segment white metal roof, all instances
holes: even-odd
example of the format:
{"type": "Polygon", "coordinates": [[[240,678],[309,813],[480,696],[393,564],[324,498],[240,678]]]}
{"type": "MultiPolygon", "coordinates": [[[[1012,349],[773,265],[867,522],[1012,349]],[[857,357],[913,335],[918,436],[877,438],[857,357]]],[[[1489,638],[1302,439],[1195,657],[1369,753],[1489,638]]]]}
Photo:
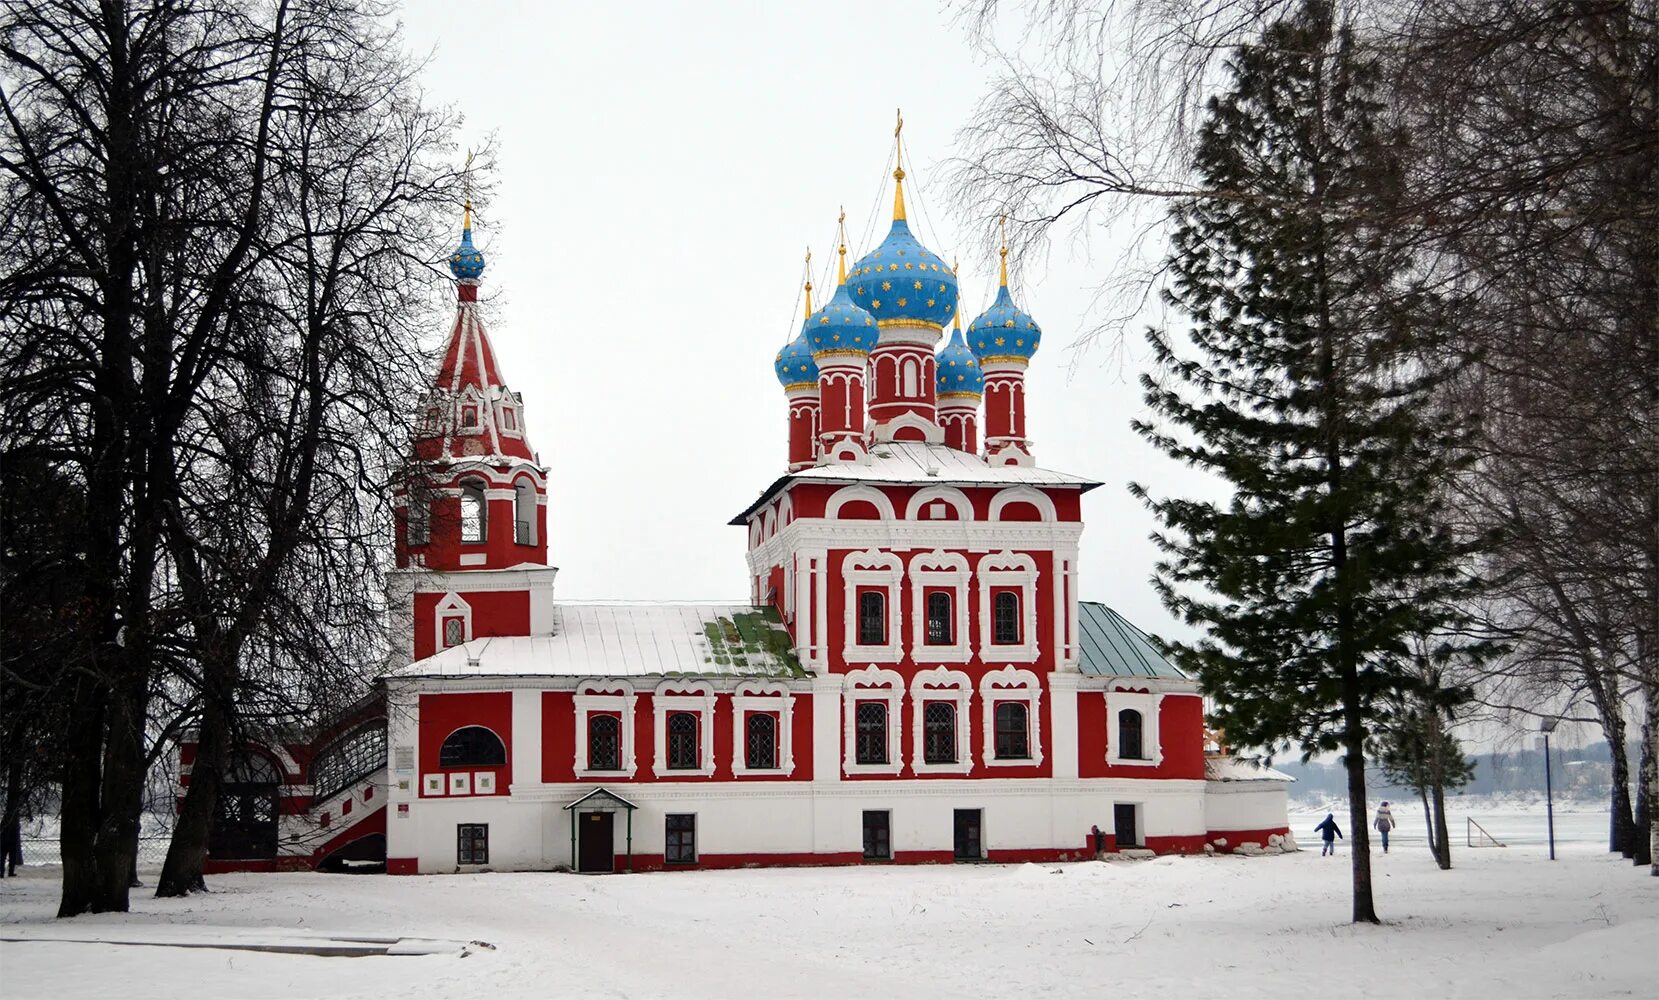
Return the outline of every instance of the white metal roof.
{"type": "Polygon", "coordinates": [[[1266,766],[1257,760],[1224,756],[1218,757],[1206,757],[1206,780],[1231,782],[1246,781],[1270,781],[1291,782],[1296,781],[1292,776],[1266,766]]]}
{"type": "Polygon", "coordinates": [[[1097,481],[1043,468],[1015,466],[991,466],[982,457],[943,445],[920,442],[891,442],[873,445],[868,462],[838,462],[810,467],[784,476],[767,487],[756,501],[730,523],[739,524],[787,482],[934,484],[978,486],[1011,486],[1015,485],[1079,487],[1085,491],[1102,485],[1097,481]]]}
{"type": "Polygon", "coordinates": [[[478,638],[390,672],[389,677],[551,676],[594,676],[617,677],[677,674],[771,676],[802,675],[774,609],[740,605],[638,604],[618,605],[562,604],[555,606],[552,635],[478,638]]]}

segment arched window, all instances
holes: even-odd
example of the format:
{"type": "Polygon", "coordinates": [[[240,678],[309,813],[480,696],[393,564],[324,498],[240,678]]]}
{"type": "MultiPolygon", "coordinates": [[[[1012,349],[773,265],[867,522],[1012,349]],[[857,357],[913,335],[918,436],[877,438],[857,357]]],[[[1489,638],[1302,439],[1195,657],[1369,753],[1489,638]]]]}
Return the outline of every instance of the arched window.
{"type": "Polygon", "coordinates": [[[588,770],[620,770],[619,757],[620,741],[619,735],[620,721],[617,716],[606,714],[589,714],[588,719],[588,770]]]}
{"type": "Polygon", "coordinates": [[[1118,757],[1130,760],[1145,760],[1143,744],[1143,717],[1137,709],[1122,709],[1118,714],[1120,748],[1118,757]]]}
{"type": "Polygon", "coordinates": [[[537,500],[534,488],[528,480],[520,479],[515,484],[514,512],[515,522],[515,543],[523,545],[534,545],[537,541],[536,529],[537,500]]]}
{"type": "Polygon", "coordinates": [[[942,701],[930,701],[925,704],[924,715],[924,763],[929,764],[949,764],[957,762],[957,713],[955,704],[942,701]]]}
{"type": "Polygon", "coordinates": [[[883,645],[887,640],[885,605],[885,595],[882,591],[869,590],[858,594],[858,640],[860,645],[883,645]]]}
{"type": "Polygon", "coordinates": [[[667,765],[669,769],[697,769],[700,765],[698,749],[698,722],[695,714],[688,712],[674,712],[668,716],[667,724],[668,742],[668,752],[667,765]]]}
{"type": "Polygon", "coordinates": [[[906,398],[913,398],[919,395],[918,381],[919,369],[917,362],[913,359],[907,359],[902,365],[902,374],[901,395],[906,398]]]}
{"type": "Polygon", "coordinates": [[[995,709],[995,754],[998,759],[1026,759],[1030,757],[1029,744],[1028,711],[1026,704],[1015,702],[999,702],[995,709]]]}
{"type": "Polygon", "coordinates": [[[775,717],[767,713],[749,712],[746,719],[745,767],[752,770],[777,768],[777,721],[775,717]]]}
{"type": "Polygon", "coordinates": [[[867,701],[858,703],[856,711],[856,763],[861,764],[888,764],[887,705],[882,702],[867,701]]]}
{"type": "Polygon", "coordinates": [[[439,767],[447,767],[503,766],[506,762],[506,752],[502,740],[488,728],[477,726],[468,726],[455,731],[442,744],[439,755],[439,767]]]}
{"type": "Polygon", "coordinates": [[[460,509],[461,513],[461,542],[466,543],[480,543],[486,541],[487,523],[487,504],[483,485],[475,481],[467,481],[461,485],[460,509]]]}
{"type": "Polygon", "coordinates": [[[925,645],[951,645],[955,642],[954,631],[954,620],[951,594],[943,591],[933,591],[926,596],[926,622],[925,645]]]}
{"type": "Polygon", "coordinates": [[[1015,645],[1021,643],[1020,600],[1019,595],[1012,591],[1004,591],[996,594],[993,601],[993,635],[992,640],[994,644],[1015,645]]]}
{"type": "Polygon", "coordinates": [[[411,546],[427,545],[430,539],[430,501],[424,492],[412,490],[407,499],[407,544],[411,546]]]}

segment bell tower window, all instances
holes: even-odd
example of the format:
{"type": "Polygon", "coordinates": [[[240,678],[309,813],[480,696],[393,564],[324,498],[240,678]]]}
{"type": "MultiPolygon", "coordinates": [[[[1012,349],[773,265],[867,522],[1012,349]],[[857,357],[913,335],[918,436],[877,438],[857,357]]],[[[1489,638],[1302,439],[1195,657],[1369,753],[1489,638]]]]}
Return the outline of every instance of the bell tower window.
{"type": "Polygon", "coordinates": [[[481,543],[486,540],[487,526],[487,506],[484,487],[473,480],[462,484],[460,501],[461,515],[461,542],[466,543],[481,543]]]}
{"type": "Polygon", "coordinates": [[[476,430],[479,425],[479,414],[478,407],[472,404],[462,405],[460,427],[464,430],[476,430]]]}
{"type": "Polygon", "coordinates": [[[536,522],[537,500],[534,487],[528,480],[521,479],[515,482],[514,508],[515,528],[515,543],[522,545],[535,545],[537,541],[536,522]]]}
{"type": "Polygon", "coordinates": [[[430,502],[425,496],[412,493],[407,499],[407,544],[411,546],[427,545],[430,539],[430,502]]]}

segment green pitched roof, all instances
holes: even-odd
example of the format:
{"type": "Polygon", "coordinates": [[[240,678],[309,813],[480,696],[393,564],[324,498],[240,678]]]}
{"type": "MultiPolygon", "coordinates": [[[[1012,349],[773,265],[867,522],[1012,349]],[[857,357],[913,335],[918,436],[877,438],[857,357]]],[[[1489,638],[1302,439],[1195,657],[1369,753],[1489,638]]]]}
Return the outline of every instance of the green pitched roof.
{"type": "Polygon", "coordinates": [[[1103,603],[1079,602],[1080,671],[1085,675],[1162,677],[1186,679],[1187,675],[1161,653],[1151,637],[1103,603]]]}

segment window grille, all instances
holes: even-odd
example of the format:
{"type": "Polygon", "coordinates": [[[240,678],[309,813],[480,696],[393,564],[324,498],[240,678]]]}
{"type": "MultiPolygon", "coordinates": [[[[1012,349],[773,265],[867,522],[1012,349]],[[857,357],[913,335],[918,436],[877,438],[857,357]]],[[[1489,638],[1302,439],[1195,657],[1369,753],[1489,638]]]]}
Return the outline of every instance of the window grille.
{"type": "Polygon", "coordinates": [[[860,645],[883,645],[887,640],[886,631],[885,594],[878,591],[866,591],[858,595],[858,640],[860,645]]]}
{"type": "Polygon", "coordinates": [[[926,703],[924,711],[924,762],[928,764],[948,764],[957,763],[956,706],[950,702],[934,701],[926,703]]]}
{"type": "Polygon", "coordinates": [[[997,759],[1026,759],[1030,757],[1029,746],[1028,709],[1025,704],[1014,702],[1001,702],[996,705],[994,722],[995,726],[995,754],[997,759]]]}
{"type": "Polygon", "coordinates": [[[867,860],[890,860],[892,856],[890,833],[890,814],[886,811],[863,811],[863,857],[867,860]]]}
{"type": "Polygon", "coordinates": [[[1019,596],[1012,592],[997,593],[994,599],[993,630],[993,644],[1017,644],[1021,641],[1020,602],[1019,596]]]}
{"type": "Polygon", "coordinates": [[[954,641],[954,623],[952,611],[952,596],[944,592],[929,593],[926,599],[926,645],[951,645],[954,641]]]}
{"type": "Polygon", "coordinates": [[[311,765],[311,781],[314,790],[313,801],[325,799],[386,765],[387,757],[386,728],[382,722],[359,729],[330,744],[317,754],[311,765]]]}
{"type": "Polygon", "coordinates": [[[665,861],[669,863],[687,864],[696,862],[695,831],[695,814],[667,814],[665,818],[665,861]]]}
{"type": "Polygon", "coordinates": [[[487,504],[483,488],[478,484],[470,482],[462,485],[461,504],[461,540],[465,543],[480,543],[486,541],[487,527],[487,504]]]}
{"type": "Polygon", "coordinates": [[[620,720],[614,715],[593,714],[588,717],[588,770],[620,770],[619,755],[619,738],[620,720]]]}
{"type": "Polygon", "coordinates": [[[881,702],[859,702],[856,709],[856,763],[861,764],[888,764],[887,705],[881,702]]]}
{"type": "Polygon", "coordinates": [[[746,724],[745,767],[752,770],[771,769],[777,768],[777,721],[772,715],[761,713],[748,713],[746,724]]]}
{"type": "Polygon", "coordinates": [[[504,766],[506,762],[506,752],[502,740],[490,729],[479,726],[470,726],[458,730],[446,738],[440,749],[439,766],[443,768],[504,766]]]}
{"type": "Polygon", "coordinates": [[[698,749],[698,720],[694,714],[687,712],[673,712],[667,718],[668,753],[667,765],[669,769],[697,769],[700,765],[698,749]]]}
{"type": "Polygon", "coordinates": [[[458,846],[457,863],[465,865],[485,865],[489,863],[488,842],[488,824],[459,824],[457,828],[458,846]]]}
{"type": "Polygon", "coordinates": [[[465,623],[463,618],[451,617],[444,620],[443,627],[444,643],[445,647],[460,645],[465,641],[465,623]]]}
{"type": "Polygon", "coordinates": [[[1133,709],[1124,709],[1119,712],[1119,758],[1130,760],[1145,760],[1143,742],[1143,720],[1140,712],[1133,709]]]}

